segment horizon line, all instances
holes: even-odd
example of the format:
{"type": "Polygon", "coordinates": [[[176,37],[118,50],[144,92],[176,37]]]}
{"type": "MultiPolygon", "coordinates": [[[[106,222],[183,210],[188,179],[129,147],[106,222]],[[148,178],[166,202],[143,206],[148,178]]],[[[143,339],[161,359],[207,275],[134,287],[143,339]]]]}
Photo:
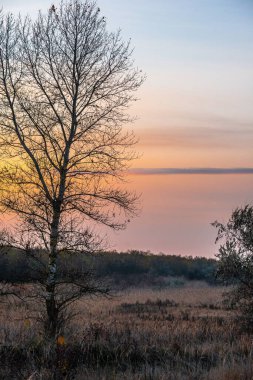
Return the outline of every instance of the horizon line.
{"type": "Polygon", "coordinates": [[[253,168],[221,168],[203,167],[201,168],[135,168],[128,170],[129,175],[130,174],[151,175],[162,174],[253,174],[253,168]]]}

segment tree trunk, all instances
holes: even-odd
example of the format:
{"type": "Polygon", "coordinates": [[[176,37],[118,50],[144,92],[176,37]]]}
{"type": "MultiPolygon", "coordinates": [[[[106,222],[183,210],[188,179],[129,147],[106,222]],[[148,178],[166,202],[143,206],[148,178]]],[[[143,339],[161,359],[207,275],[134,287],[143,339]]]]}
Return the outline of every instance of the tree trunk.
{"type": "Polygon", "coordinates": [[[46,300],[47,320],[45,325],[46,333],[50,338],[54,338],[58,331],[59,325],[58,314],[58,310],[56,301],[55,296],[56,276],[57,272],[57,262],[56,264],[57,256],[57,249],[59,229],[60,211],[60,207],[56,207],[58,208],[54,209],[52,223],[51,223],[50,246],[49,258],[48,267],[48,274],[46,284],[46,300]]]}

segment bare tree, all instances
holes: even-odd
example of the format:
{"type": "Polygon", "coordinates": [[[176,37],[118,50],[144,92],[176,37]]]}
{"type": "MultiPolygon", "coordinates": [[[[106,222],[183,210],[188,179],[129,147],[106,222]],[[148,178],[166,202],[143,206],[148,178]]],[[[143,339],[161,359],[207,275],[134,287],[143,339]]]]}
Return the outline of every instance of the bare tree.
{"type": "Polygon", "coordinates": [[[119,183],[134,154],[131,148],[135,141],[133,133],[122,132],[122,126],[132,120],[126,112],[131,102],[136,100],[134,94],[144,80],[140,70],[133,67],[132,52],[129,44],[122,41],[120,32],[112,33],[107,32],[105,18],[100,15],[100,10],[94,2],[73,0],[68,2],[62,1],[58,7],[52,6],[46,15],[40,12],[36,20],[16,18],[10,14],[1,14],[0,27],[0,143],[2,161],[0,176],[0,201],[2,212],[12,213],[16,215],[17,227],[14,232],[2,234],[2,247],[16,247],[28,253],[35,261],[39,250],[48,256],[48,262],[39,261],[46,271],[44,299],[47,313],[47,326],[51,336],[56,335],[60,309],[85,293],[96,291],[96,287],[83,286],[73,275],[65,278],[72,291],[58,297],[58,292],[65,279],[57,279],[58,270],[57,261],[60,252],[90,252],[98,249],[100,243],[89,226],[95,222],[117,229],[124,228],[129,218],[135,211],[136,196],[122,188],[119,183]]]}

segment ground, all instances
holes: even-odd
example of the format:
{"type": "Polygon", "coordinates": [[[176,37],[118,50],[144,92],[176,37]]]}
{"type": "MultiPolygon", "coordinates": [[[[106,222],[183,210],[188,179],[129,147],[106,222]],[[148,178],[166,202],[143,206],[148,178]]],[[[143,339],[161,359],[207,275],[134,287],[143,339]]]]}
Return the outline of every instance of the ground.
{"type": "Polygon", "coordinates": [[[240,324],[236,318],[236,313],[222,303],[222,295],[226,288],[212,287],[200,282],[190,282],[179,287],[173,287],[161,290],[149,289],[127,289],[107,299],[82,300],[76,306],[77,316],[66,333],[58,342],[54,359],[52,359],[52,347],[47,349],[43,348],[43,338],[39,335],[37,323],[31,318],[31,312],[22,305],[1,305],[1,349],[2,361],[1,378],[8,378],[15,366],[15,376],[11,374],[11,379],[32,379],[39,379],[114,380],[128,379],[139,380],[194,380],[253,380],[253,354],[252,335],[240,331],[240,324]],[[52,372],[58,373],[53,377],[52,372]],[[24,361],[25,357],[29,362],[24,361]]]}

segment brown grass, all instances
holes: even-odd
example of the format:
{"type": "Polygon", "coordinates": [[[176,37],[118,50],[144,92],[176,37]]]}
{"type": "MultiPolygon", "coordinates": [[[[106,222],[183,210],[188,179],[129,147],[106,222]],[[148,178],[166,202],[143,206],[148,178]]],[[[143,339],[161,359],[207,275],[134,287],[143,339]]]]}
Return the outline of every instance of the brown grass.
{"type": "Polygon", "coordinates": [[[172,288],[160,291],[150,290],[128,290],[110,299],[99,299],[80,301],[76,306],[79,314],[65,335],[65,345],[57,346],[46,344],[39,332],[35,320],[30,318],[31,313],[23,304],[7,306],[2,304],[0,311],[2,368],[0,378],[27,379],[32,375],[32,379],[64,379],[111,380],[115,379],[162,380],[196,379],[211,380],[253,380],[253,355],[252,336],[242,333],[232,311],[224,309],[222,302],[223,288],[210,287],[203,283],[194,282],[180,288],[172,288]]]}

